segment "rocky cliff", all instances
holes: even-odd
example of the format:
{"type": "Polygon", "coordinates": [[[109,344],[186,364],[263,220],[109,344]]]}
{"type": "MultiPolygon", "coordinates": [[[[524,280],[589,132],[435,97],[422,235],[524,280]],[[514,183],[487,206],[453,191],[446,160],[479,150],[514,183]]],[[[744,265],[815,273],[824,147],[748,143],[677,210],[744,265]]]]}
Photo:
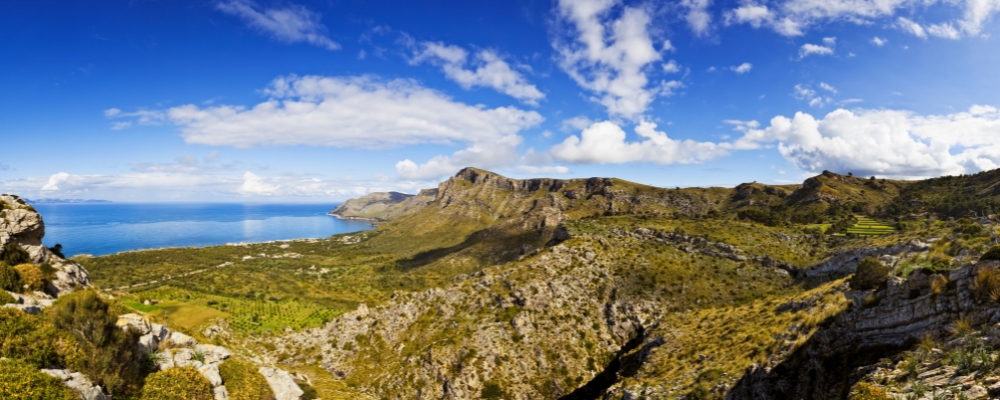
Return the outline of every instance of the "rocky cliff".
{"type": "Polygon", "coordinates": [[[334,209],[329,214],[336,217],[347,219],[363,219],[379,221],[384,221],[422,206],[434,200],[437,193],[432,189],[421,190],[418,195],[413,195],[396,192],[377,192],[355,199],[349,199],[334,209]]]}
{"type": "Polygon", "coordinates": [[[90,284],[87,271],[74,262],[65,259],[57,255],[41,243],[45,233],[45,228],[42,216],[22,199],[17,196],[4,194],[0,196],[0,253],[1,257],[7,244],[14,244],[28,252],[32,263],[39,264],[47,263],[53,267],[54,275],[45,291],[48,295],[57,296],[71,292],[77,288],[88,287],[90,284]]]}

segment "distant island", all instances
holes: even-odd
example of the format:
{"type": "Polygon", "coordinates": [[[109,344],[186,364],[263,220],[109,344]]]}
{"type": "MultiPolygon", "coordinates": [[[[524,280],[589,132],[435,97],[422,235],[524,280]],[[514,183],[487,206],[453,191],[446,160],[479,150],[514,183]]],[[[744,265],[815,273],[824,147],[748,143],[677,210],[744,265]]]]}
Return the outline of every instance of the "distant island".
{"type": "Polygon", "coordinates": [[[48,198],[44,198],[42,199],[25,199],[26,202],[33,204],[87,204],[108,203],[112,202],[108,200],[86,199],[70,199],[48,198]]]}

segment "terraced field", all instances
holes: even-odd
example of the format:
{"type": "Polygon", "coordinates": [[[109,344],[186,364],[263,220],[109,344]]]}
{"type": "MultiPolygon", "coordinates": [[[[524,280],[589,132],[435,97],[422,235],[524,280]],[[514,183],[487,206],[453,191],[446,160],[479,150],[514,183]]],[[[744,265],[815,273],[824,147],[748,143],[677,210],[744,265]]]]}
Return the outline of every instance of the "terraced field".
{"type": "Polygon", "coordinates": [[[896,231],[896,228],[871,218],[860,216],[856,216],[858,223],[848,228],[846,232],[838,234],[838,236],[844,236],[847,234],[853,234],[859,236],[877,236],[892,233],[896,231]]]}
{"type": "MultiPolygon", "coordinates": [[[[133,294],[123,299],[123,303],[132,308],[154,316],[164,317],[168,313],[172,322],[183,325],[198,325],[208,321],[201,318],[197,321],[186,321],[186,314],[177,311],[189,308],[199,309],[211,312],[213,316],[227,319],[231,326],[243,334],[259,334],[265,331],[280,332],[289,327],[297,330],[321,326],[344,312],[340,310],[326,308],[312,303],[291,299],[241,298],[203,293],[167,286],[133,294]],[[143,299],[151,299],[162,303],[152,306],[141,304],[143,299]]],[[[202,312],[195,315],[206,314],[202,312]]]]}

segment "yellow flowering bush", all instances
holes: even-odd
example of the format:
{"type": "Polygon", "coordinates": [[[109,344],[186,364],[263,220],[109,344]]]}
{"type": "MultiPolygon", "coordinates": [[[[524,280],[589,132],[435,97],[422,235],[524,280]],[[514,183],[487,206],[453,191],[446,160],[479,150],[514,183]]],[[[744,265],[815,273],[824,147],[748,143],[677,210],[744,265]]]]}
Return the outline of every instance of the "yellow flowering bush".
{"type": "Polygon", "coordinates": [[[225,383],[231,400],[264,400],[273,399],[274,396],[267,382],[254,366],[245,362],[231,358],[219,365],[220,375],[225,383]]]}
{"type": "Polygon", "coordinates": [[[193,367],[180,367],[169,369],[149,375],[142,390],[141,400],[214,400],[210,382],[193,367]]]}
{"type": "Polygon", "coordinates": [[[27,291],[44,291],[46,284],[44,275],[42,271],[37,265],[27,263],[25,264],[21,264],[14,267],[20,279],[23,288],[27,291]]]}
{"type": "Polygon", "coordinates": [[[35,367],[19,360],[6,359],[0,361],[0,398],[7,400],[72,400],[77,398],[76,394],[65,386],[61,380],[39,372],[35,367]]]}

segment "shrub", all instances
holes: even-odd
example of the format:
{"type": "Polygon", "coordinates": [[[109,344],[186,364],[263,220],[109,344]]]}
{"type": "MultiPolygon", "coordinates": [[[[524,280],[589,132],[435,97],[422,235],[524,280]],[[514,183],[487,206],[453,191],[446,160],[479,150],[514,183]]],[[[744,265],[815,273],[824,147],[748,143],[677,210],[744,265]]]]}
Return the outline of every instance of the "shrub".
{"type": "Polygon", "coordinates": [[[500,385],[494,382],[485,382],[481,392],[481,399],[502,399],[507,396],[500,385]]]}
{"type": "Polygon", "coordinates": [[[7,359],[0,361],[0,398],[8,400],[72,400],[77,398],[76,394],[64,385],[61,380],[47,375],[38,371],[36,367],[19,360],[7,359]]]}
{"type": "Polygon", "coordinates": [[[5,263],[0,262],[0,290],[3,290],[13,292],[21,292],[23,287],[21,283],[20,278],[16,270],[5,263]]]}
{"type": "Polygon", "coordinates": [[[853,290],[869,290],[877,287],[887,279],[889,274],[889,269],[877,260],[871,257],[867,257],[860,261],[856,272],[850,281],[850,285],[853,290]]]}
{"type": "MultiPolygon", "coordinates": [[[[210,400],[214,398],[210,382],[193,367],[180,367],[169,369],[150,375],[142,389],[141,400],[210,400]]],[[[231,388],[227,383],[227,389],[231,388]]]]}
{"type": "Polygon", "coordinates": [[[57,367],[62,364],[62,359],[54,343],[59,341],[68,348],[72,341],[62,335],[49,323],[40,317],[27,314],[15,309],[7,308],[0,308],[0,357],[13,358],[19,359],[31,365],[36,369],[57,367]]]}
{"type": "Polygon", "coordinates": [[[985,253],[980,257],[979,261],[1000,260],[1000,245],[992,247],[985,253]]]}
{"type": "Polygon", "coordinates": [[[149,366],[137,347],[139,332],[132,330],[124,331],[116,326],[118,312],[112,311],[112,305],[102,299],[93,291],[81,291],[61,297],[53,307],[51,313],[53,325],[57,328],[71,333],[80,344],[81,350],[85,356],[71,362],[70,367],[85,374],[104,387],[115,397],[130,397],[138,394],[143,379],[149,366]]]}
{"type": "Polygon", "coordinates": [[[891,400],[892,398],[886,394],[883,390],[875,386],[865,382],[858,382],[852,390],[849,398],[852,400],[891,400]]]}
{"type": "Polygon", "coordinates": [[[0,260],[8,265],[17,265],[31,262],[29,253],[15,243],[11,242],[4,245],[2,255],[0,255],[0,260]]]}
{"type": "Polygon", "coordinates": [[[17,303],[16,299],[5,291],[0,291],[0,305],[9,304],[15,304],[17,303]]]}
{"type": "Polygon", "coordinates": [[[996,300],[1000,299],[1000,269],[993,267],[987,267],[978,269],[978,273],[971,286],[974,294],[977,299],[981,301],[996,300]]]}
{"type": "Polygon", "coordinates": [[[27,263],[25,264],[21,264],[14,267],[20,279],[23,288],[27,291],[44,291],[46,284],[44,274],[40,268],[33,264],[27,263]]]}
{"type": "Polygon", "coordinates": [[[274,396],[271,389],[264,377],[258,373],[256,368],[252,365],[242,361],[231,358],[219,365],[220,375],[225,383],[231,400],[265,400],[272,399],[274,396]]]}
{"type": "Polygon", "coordinates": [[[57,244],[52,247],[47,248],[51,251],[51,252],[60,258],[66,258],[62,252],[63,247],[61,244],[57,244]]]}

